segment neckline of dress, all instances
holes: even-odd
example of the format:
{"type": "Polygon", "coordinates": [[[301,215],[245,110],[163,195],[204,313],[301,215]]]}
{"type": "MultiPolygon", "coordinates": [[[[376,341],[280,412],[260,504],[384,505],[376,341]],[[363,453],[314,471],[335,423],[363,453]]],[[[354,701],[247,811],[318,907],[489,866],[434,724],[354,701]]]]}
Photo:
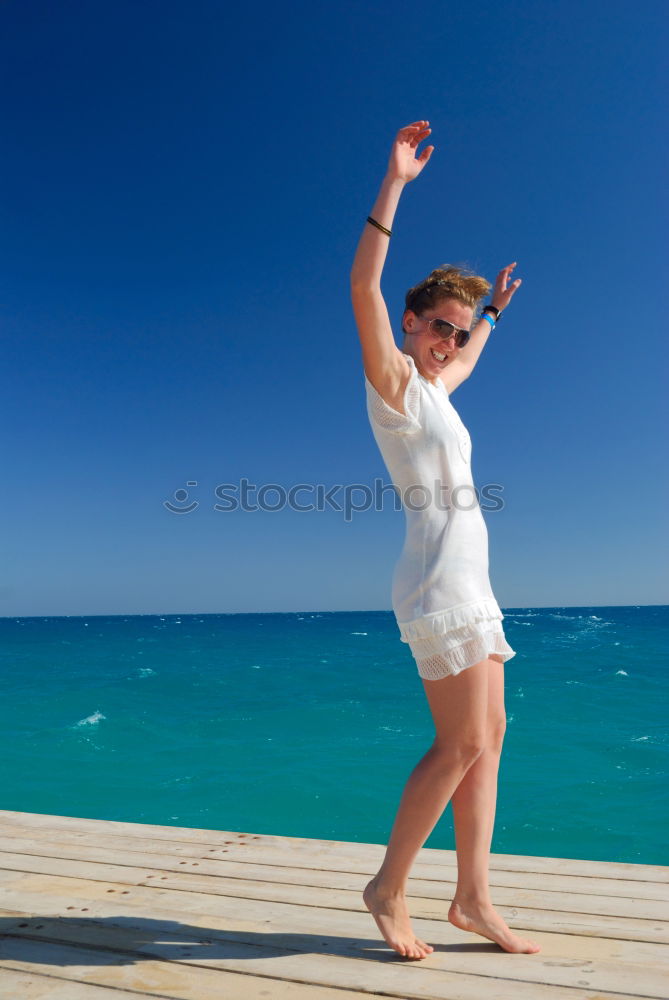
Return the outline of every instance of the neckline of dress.
{"type": "Polygon", "coordinates": [[[445,392],[445,387],[441,379],[438,376],[436,383],[431,381],[421,374],[416,365],[415,361],[411,355],[405,352],[401,352],[405,357],[410,358],[411,362],[414,366],[416,370],[417,376],[421,379],[426,383],[434,388],[442,388],[445,392]]]}

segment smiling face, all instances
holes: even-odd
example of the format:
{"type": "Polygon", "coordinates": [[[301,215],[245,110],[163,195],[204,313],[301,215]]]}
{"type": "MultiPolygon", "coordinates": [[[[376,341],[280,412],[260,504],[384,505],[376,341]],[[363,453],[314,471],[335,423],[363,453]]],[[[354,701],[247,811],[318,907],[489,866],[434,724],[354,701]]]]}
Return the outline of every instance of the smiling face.
{"type": "Polygon", "coordinates": [[[402,350],[412,356],[420,374],[431,381],[435,381],[441,371],[459,355],[461,349],[456,346],[454,332],[447,341],[436,335],[428,324],[428,319],[437,318],[445,320],[460,328],[469,330],[473,321],[474,309],[457,299],[449,298],[428,309],[419,317],[410,309],[406,310],[403,317],[403,323],[406,333],[402,350]],[[433,352],[445,357],[441,360],[433,352]]]}

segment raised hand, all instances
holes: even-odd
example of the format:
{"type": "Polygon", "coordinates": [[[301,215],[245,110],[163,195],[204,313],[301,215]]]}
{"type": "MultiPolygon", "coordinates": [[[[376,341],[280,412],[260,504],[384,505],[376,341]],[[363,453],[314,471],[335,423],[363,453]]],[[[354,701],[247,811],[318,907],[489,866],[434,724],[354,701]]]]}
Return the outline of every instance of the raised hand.
{"type": "Polygon", "coordinates": [[[515,262],[500,271],[496,280],[492,297],[492,305],[501,311],[507,307],[511,299],[522,283],[522,279],[516,279],[509,288],[507,286],[512,271],[516,266],[517,262],[515,262]]]}
{"type": "Polygon", "coordinates": [[[431,145],[425,148],[417,159],[415,155],[417,145],[431,132],[427,121],[418,121],[399,130],[393,145],[388,166],[388,175],[394,179],[400,179],[406,182],[413,180],[422,170],[430,158],[435,147],[431,145]]]}

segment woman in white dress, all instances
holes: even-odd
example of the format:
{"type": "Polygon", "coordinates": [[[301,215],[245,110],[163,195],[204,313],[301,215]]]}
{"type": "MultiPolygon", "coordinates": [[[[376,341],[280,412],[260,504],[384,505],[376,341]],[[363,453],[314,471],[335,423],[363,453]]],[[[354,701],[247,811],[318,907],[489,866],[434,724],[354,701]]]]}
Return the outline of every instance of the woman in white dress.
{"type": "Polygon", "coordinates": [[[436,732],[434,742],[412,772],[403,793],[382,866],[364,890],[363,899],[388,944],[406,958],[425,958],[434,948],[413,934],[405,897],[411,865],[450,801],[453,811],[459,879],[447,918],[456,926],[496,941],[506,952],[539,952],[539,944],[514,934],[493,907],[489,886],[489,858],[495,814],[498,770],[505,729],[504,662],[515,655],[504,636],[501,613],[489,583],[487,533],[471,476],[471,440],[449,397],[472,372],[493,328],[522,281],[509,282],[515,262],[499,272],[490,304],[477,319],[479,303],[492,287],[485,279],[458,267],[438,268],[407,293],[403,319],[404,345],[397,348],[380,286],[394,216],[404,185],[419,175],[435,149],[428,145],[418,157],[415,148],[432,132],[425,120],[399,129],[381,189],[361,236],[351,273],[351,297],[362,348],[368,414],[374,435],[393,482],[401,494],[408,524],[405,544],[393,576],[393,607],[402,639],[410,646],[425,690],[436,732]]]}

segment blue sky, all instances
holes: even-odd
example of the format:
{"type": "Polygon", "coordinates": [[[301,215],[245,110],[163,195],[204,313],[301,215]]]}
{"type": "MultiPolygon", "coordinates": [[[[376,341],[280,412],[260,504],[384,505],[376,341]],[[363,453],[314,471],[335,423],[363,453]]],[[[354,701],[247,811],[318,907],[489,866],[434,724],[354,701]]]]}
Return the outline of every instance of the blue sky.
{"type": "Polygon", "coordinates": [[[355,512],[215,510],[219,484],[311,484],[311,488],[390,481],[367,421],[360,349],[349,297],[349,272],[362,227],[376,198],[396,131],[413,120],[429,119],[435,151],[424,172],[402,192],[382,284],[399,345],[404,292],[440,263],[463,261],[490,279],[513,259],[523,283],[470,378],[451,398],[472,436],[474,482],[502,484],[505,507],[487,513],[492,586],[501,607],[667,603],[666,440],[667,138],[662,95],[667,93],[667,10],[665,2],[537,2],[405,3],[242,5],[207,2],[13,3],[0,9],[3,115],[1,307],[2,311],[5,487],[0,615],[390,609],[392,571],[403,543],[404,517],[387,499],[384,509],[355,512]],[[167,510],[180,488],[199,506],[189,513],[167,510]]]}

